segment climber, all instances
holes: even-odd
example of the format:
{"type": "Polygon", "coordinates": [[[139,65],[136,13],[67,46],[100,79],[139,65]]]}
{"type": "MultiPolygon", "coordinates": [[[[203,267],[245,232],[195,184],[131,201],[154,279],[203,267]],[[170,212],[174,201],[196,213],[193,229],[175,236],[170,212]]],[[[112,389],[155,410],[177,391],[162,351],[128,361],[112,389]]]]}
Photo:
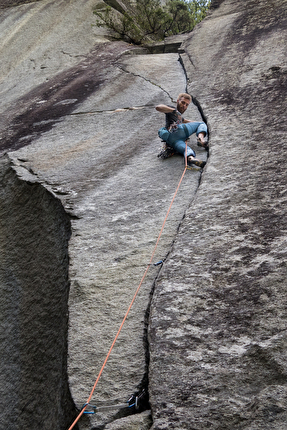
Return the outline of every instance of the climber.
{"type": "Polygon", "coordinates": [[[208,149],[207,134],[207,125],[203,122],[193,121],[182,118],[182,115],[186,110],[192,100],[191,95],[182,92],[178,97],[176,107],[162,104],[156,106],[156,110],[166,115],[166,125],[159,130],[158,134],[161,139],[166,142],[167,146],[173,148],[174,151],[185,156],[185,152],[186,150],[187,164],[190,165],[194,164],[202,168],[205,166],[206,162],[196,158],[196,152],[188,146],[187,147],[185,142],[192,134],[196,133],[197,137],[197,145],[208,149]]]}

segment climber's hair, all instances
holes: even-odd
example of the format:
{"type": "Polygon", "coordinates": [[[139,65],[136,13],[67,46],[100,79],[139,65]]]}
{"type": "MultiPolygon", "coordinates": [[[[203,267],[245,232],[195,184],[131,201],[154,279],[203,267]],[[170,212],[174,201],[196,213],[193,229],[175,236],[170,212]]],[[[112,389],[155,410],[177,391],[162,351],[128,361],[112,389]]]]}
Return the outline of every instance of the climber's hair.
{"type": "Polygon", "coordinates": [[[192,99],[191,96],[189,94],[185,93],[180,93],[178,97],[178,99],[183,98],[188,99],[191,103],[192,99]]]}

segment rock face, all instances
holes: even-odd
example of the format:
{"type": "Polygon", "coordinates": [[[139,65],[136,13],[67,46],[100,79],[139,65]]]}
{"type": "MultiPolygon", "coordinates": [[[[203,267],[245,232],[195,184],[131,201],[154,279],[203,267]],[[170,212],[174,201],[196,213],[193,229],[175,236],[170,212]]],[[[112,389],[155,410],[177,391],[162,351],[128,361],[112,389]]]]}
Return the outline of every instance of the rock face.
{"type": "MultiPolygon", "coordinates": [[[[69,2],[41,1],[3,10],[1,26],[6,37],[3,49],[7,59],[2,66],[2,97],[3,121],[1,126],[3,169],[3,185],[9,172],[11,186],[3,188],[2,199],[4,225],[9,224],[9,235],[13,237],[12,227],[19,216],[23,218],[8,249],[3,242],[3,273],[1,283],[4,311],[14,298],[15,290],[19,291],[13,314],[13,330],[22,330],[26,345],[34,341],[29,355],[7,336],[7,322],[3,321],[1,327],[3,351],[3,386],[1,428],[9,428],[11,424],[10,409],[5,409],[17,395],[18,403],[14,409],[13,428],[68,428],[87,398],[127,309],[147,267],[165,216],[184,167],[182,157],[174,157],[164,162],[156,157],[162,144],[157,136],[157,129],[164,124],[164,118],[154,108],[157,103],[172,103],[180,92],[186,90],[186,76],[177,53],[149,55],[122,42],[110,42],[105,34],[94,35],[92,25],[94,2],[75,1],[69,2]],[[42,247],[34,265],[40,269],[36,280],[44,279],[39,292],[35,287],[34,272],[27,278],[30,269],[26,258],[21,263],[27,272],[20,271],[10,263],[20,255],[29,256],[36,245],[39,233],[42,247]],[[54,364],[40,363],[24,376],[11,370],[10,360],[26,368],[42,359],[34,351],[50,352],[44,348],[46,343],[54,344],[54,364]],[[43,209],[38,195],[41,191],[53,201],[56,208],[61,204],[63,213],[56,224],[54,205],[43,205],[51,208],[51,220],[46,212],[41,219],[38,214],[43,209]],[[17,202],[23,188],[31,193],[30,211],[4,202],[17,202]],[[57,253],[45,268],[46,254],[53,254],[58,247],[66,251],[69,236],[69,262],[57,253]],[[33,300],[38,303],[30,325],[29,310],[23,297],[32,293],[33,300]],[[50,237],[51,224],[56,234],[64,219],[66,224],[66,236],[59,232],[58,245],[50,237]],[[51,311],[52,321],[45,309],[53,304],[54,289],[62,302],[51,311]],[[28,315],[20,321],[14,321],[18,311],[28,315]],[[45,387],[38,384],[44,369],[45,369],[45,387]],[[31,390],[20,390],[19,385],[26,386],[31,378],[31,390]],[[8,280],[4,273],[10,270],[12,274],[8,280]],[[67,305],[69,312],[69,331],[67,327],[67,305]],[[53,420],[49,419],[49,413],[54,413],[53,420]],[[31,235],[28,228],[35,225],[31,235]],[[9,220],[10,210],[15,215],[9,220]],[[134,51],[140,55],[129,55],[134,51]],[[26,227],[22,234],[21,225],[26,227]]],[[[81,417],[79,428],[101,428],[105,426],[149,428],[151,422],[150,411],[133,417],[122,417],[135,412],[135,408],[100,409],[100,406],[111,406],[126,403],[131,396],[147,392],[148,353],[147,346],[147,311],[154,282],[161,267],[152,265],[166,258],[188,203],[195,195],[201,175],[200,169],[194,168],[185,177],[147,275],[90,403],[98,407],[98,414],[81,417]]],[[[191,106],[188,115],[197,120],[202,118],[196,106],[191,106]]],[[[147,407],[148,394],[142,398],[138,413],[147,407]]],[[[206,159],[206,151],[198,150],[198,156],[206,159]]]]}
{"type": "Polygon", "coordinates": [[[286,427],[287,410],[286,369],[286,173],[285,165],[286,106],[286,2],[226,1],[196,28],[184,45],[185,52],[182,56],[189,80],[188,91],[200,99],[211,133],[209,161],[195,199],[187,212],[166,265],[161,272],[154,293],[150,323],[150,398],[154,420],[153,429],[282,429],[286,427]]]}
{"type": "MultiPolygon", "coordinates": [[[[184,168],[183,160],[179,155],[164,161],[156,158],[161,145],[156,133],[164,118],[153,108],[160,103],[173,104],[179,92],[187,91],[195,97],[185,117],[196,120],[207,119],[210,132],[210,149],[208,163],[203,173],[197,168],[186,172],[147,274],[97,385],[89,405],[98,406],[95,414],[83,415],[73,428],[98,430],[193,429],[283,429],[286,421],[285,343],[286,307],[286,247],[284,143],[285,122],[283,109],[286,96],[286,2],[272,1],[272,7],[264,1],[214,1],[210,15],[186,38],[179,54],[173,51],[180,43],[173,38],[168,48],[156,47],[153,55],[123,42],[111,41],[108,32],[96,27],[92,11],[97,2],[40,0],[26,4],[2,2],[0,29],[3,38],[1,70],[1,192],[0,196],[1,228],[1,326],[1,400],[0,429],[68,429],[86,401],[129,305],[148,265],[166,213],[184,168]],[[126,403],[132,395],[140,397],[139,409],[115,406],[126,403]],[[153,265],[163,259],[164,265],[153,265]]],[[[194,136],[191,141],[200,158],[207,159],[206,151],[197,147],[194,136]]]]}
{"type": "Polygon", "coordinates": [[[68,242],[71,232],[69,217],[65,212],[61,203],[36,181],[19,179],[4,157],[1,161],[1,191],[0,195],[1,223],[0,259],[1,263],[1,408],[1,428],[28,428],[32,419],[32,428],[63,428],[74,413],[74,405],[68,393],[67,366],[67,349],[68,301],[69,282],[68,275],[68,242]]]}

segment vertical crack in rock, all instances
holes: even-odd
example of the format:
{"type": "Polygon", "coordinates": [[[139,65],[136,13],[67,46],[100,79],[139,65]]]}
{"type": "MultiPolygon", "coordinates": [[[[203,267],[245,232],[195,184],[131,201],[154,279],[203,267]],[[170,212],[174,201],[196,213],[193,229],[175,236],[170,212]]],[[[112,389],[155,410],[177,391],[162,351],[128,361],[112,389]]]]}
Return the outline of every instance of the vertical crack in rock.
{"type": "Polygon", "coordinates": [[[71,233],[70,221],[62,206],[61,202],[36,181],[22,180],[9,163],[8,157],[1,157],[0,162],[0,180],[1,184],[0,199],[0,255],[1,321],[0,325],[1,347],[1,394],[0,398],[1,408],[0,428],[25,429],[62,429],[67,427],[75,415],[75,408],[68,388],[67,367],[68,294],[69,290],[68,265],[68,243],[71,233]]]}
{"type": "Polygon", "coordinates": [[[196,69],[196,68],[193,61],[192,60],[192,59],[189,52],[187,52],[183,49],[181,49],[179,54],[179,59],[180,62],[183,68],[187,81],[188,81],[188,79],[186,69],[184,65],[184,62],[182,56],[180,54],[181,54],[185,53],[183,54],[187,55],[188,58],[190,62],[194,69],[196,69]]]}
{"type": "MultiPolygon", "coordinates": [[[[204,113],[201,105],[194,95],[192,95],[192,101],[193,103],[197,108],[200,114],[203,121],[207,124],[207,119],[204,113]]],[[[186,83],[188,82],[188,77],[184,62],[184,61],[181,55],[179,55],[179,61],[183,69],[186,79],[186,83]]],[[[193,62],[188,52],[187,54],[183,49],[181,52],[183,53],[183,52],[187,55],[189,60],[193,67],[195,67],[193,62]]],[[[184,91],[188,92],[187,85],[187,83],[186,85],[186,90],[184,91]]]]}
{"type": "MultiPolygon", "coordinates": [[[[148,333],[150,311],[154,292],[157,280],[160,275],[160,269],[154,280],[150,293],[150,298],[147,307],[145,315],[144,324],[144,329],[143,340],[145,348],[145,373],[140,384],[139,383],[138,392],[134,394],[136,395],[139,393],[144,393],[140,403],[140,407],[139,410],[140,412],[151,408],[149,402],[149,375],[150,355],[148,333]]],[[[175,102],[169,92],[159,85],[155,83],[143,76],[139,74],[134,73],[128,70],[122,65],[117,66],[124,72],[140,78],[161,89],[165,93],[167,94],[173,104],[175,102]]],[[[199,102],[193,95],[192,98],[193,103],[197,108],[200,115],[203,121],[207,124],[207,119],[199,102]]],[[[183,59],[180,54],[178,60],[182,67],[186,81],[185,90],[187,93],[187,86],[188,78],[183,59]]],[[[165,262],[173,248],[175,239],[174,239],[164,259],[165,262]]],[[[178,232],[183,221],[185,217],[185,212],[182,218],[179,223],[177,230],[178,232]]],[[[114,418],[116,419],[120,418],[125,415],[121,412],[114,418]]],[[[200,175],[197,188],[200,186],[202,175],[200,175]]],[[[96,428],[95,430],[100,430],[100,428],[96,428]]],[[[195,193],[196,196],[197,189],[195,193]]],[[[207,155],[208,158],[208,152],[207,155]]]]}
{"type": "MultiPolygon", "coordinates": [[[[117,65],[117,67],[125,73],[127,73],[140,78],[148,82],[152,85],[156,86],[162,90],[163,92],[167,94],[171,101],[171,102],[175,103],[175,101],[168,91],[161,86],[155,83],[143,76],[139,74],[133,73],[128,70],[122,65],[117,65]]],[[[203,121],[207,124],[207,119],[203,111],[202,107],[200,103],[196,98],[196,97],[192,95],[192,101],[195,106],[196,106],[203,121]]],[[[184,61],[180,53],[186,53],[182,48],[179,52],[179,56],[178,60],[181,65],[186,79],[185,92],[188,92],[187,87],[188,78],[186,69],[184,63],[184,61]]],[[[187,52],[188,58],[193,67],[195,67],[189,54],[187,52]]]]}
{"type": "MultiPolygon", "coordinates": [[[[3,348],[1,357],[3,382],[1,386],[2,419],[3,429],[12,425],[14,429],[28,427],[32,429],[64,429],[75,416],[75,409],[69,390],[67,376],[67,340],[68,310],[67,305],[69,289],[68,269],[68,243],[71,232],[70,221],[60,201],[38,183],[32,170],[20,179],[15,170],[9,166],[8,158],[2,158],[0,162],[1,194],[0,202],[1,220],[1,270],[0,274],[2,303],[1,335],[3,348]]],[[[73,111],[67,101],[79,102],[78,92],[89,80],[90,75],[74,69],[67,72],[68,82],[72,82],[72,89],[62,91],[61,78],[56,86],[56,95],[53,94],[54,89],[49,86],[49,97],[44,97],[46,87],[35,90],[36,104],[49,99],[47,106],[30,117],[29,99],[23,116],[18,117],[7,143],[6,149],[17,144],[19,136],[29,137],[23,146],[29,141],[32,128],[39,125],[39,133],[47,131],[55,121],[73,111]],[[51,117],[49,110],[52,105],[61,106],[51,117]],[[81,75],[78,83],[78,71],[81,75]]],[[[150,305],[149,303],[146,314],[143,338],[145,346],[146,369],[135,395],[143,393],[137,413],[150,408],[148,392],[149,350],[147,333],[150,305]]],[[[102,82],[98,72],[96,82],[93,76],[90,92],[84,95],[83,99],[96,90],[97,85],[102,82]]],[[[132,408],[130,412],[119,411],[114,420],[136,411],[132,408]]],[[[173,101],[169,93],[160,87],[169,97],[173,101]]],[[[151,299],[156,280],[151,290],[151,299]]],[[[159,86],[140,76],[153,85],[159,86]]],[[[101,54],[96,52],[96,59],[101,54]]]]}

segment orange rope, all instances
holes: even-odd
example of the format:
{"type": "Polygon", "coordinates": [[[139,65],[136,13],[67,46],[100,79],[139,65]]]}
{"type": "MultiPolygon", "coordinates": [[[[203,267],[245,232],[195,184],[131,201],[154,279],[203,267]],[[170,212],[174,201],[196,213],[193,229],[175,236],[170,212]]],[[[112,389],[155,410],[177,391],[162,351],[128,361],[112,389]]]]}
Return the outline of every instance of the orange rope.
{"type": "Polygon", "coordinates": [[[92,389],[88,399],[85,405],[77,417],[68,430],[71,430],[79,420],[81,416],[82,416],[90,401],[100,378],[110,355],[118,337],[126,320],[132,306],[135,300],[141,286],[146,276],[153,259],[155,252],[157,247],[165,225],[173,203],[181,184],[187,169],[187,164],[185,161],[185,167],[173,197],[167,212],[164,220],[157,240],[149,262],[143,276],[135,293],[126,313],[119,328],[117,333],[114,339],[107,355],[101,368],[97,378],[92,389]]]}

